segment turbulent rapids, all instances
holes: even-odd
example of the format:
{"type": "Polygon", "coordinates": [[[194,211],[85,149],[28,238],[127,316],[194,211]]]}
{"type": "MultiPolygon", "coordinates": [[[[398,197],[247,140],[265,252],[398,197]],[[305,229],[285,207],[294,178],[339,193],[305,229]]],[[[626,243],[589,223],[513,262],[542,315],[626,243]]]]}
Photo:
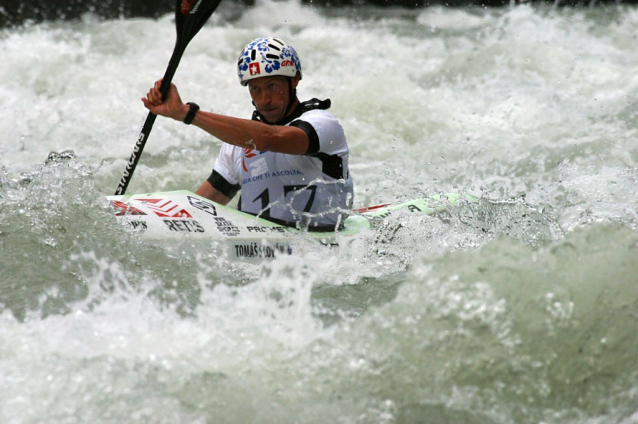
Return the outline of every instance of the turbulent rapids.
{"type": "MultiPolygon", "coordinates": [[[[398,210],[353,234],[336,234],[329,244],[301,231],[292,235],[297,251],[265,261],[235,261],[220,243],[194,237],[151,240],[118,221],[118,206],[108,199],[120,180],[146,112],[139,99],[165,68],[175,39],[173,16],[105,20],[86,14],[80,20],[48,22],[3,29],[0,38],[3,65],[0,69],[0,349],[0,422],[15,423],[176,423],[328,423],[638,423],[638,108],[637,8],[629,6],[577,9],[524,5],[499,9],[430,7],[421,9],[325,8],[310,4],[265,1],[214,15],[189,46],[174,79],[186,101],[195,101],[204,109],[250,118],[253,105],[234,74],[238,51],[254,36],[275,34],[292,41],[306,62],[300,98],[330,98],[349,140],[356,209],[456,192],[477,200],[427,214],[398,210]]],[[[221,142],[181,123],[158,120],[126,193],[192,192],[208,177],[221,142]]],[[[271,255],[251,241],[234,250],[245,255],[271,255]]],[[[177,216],[174,228],[197,230],[193,223],[177,216]]]]}

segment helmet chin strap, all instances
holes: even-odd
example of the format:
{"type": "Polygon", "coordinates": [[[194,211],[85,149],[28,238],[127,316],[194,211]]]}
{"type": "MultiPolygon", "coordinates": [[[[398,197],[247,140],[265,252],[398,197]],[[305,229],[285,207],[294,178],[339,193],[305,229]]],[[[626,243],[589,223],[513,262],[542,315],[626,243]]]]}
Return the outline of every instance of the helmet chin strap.
{"type": "Polygon", "coordinates": [[[283,123],[287,123],[286,118],[290,113],[293,105],[297,101],[296,88],[293,88],[292,83],[293,78],[288,78],[289,95],[288,102],[287,106],[284,113],[282,117],[279,121],[275,122],[270,122],[258,111],[254,101],[252,103],[255,107],[255,111],[253,115],[257,115],[260,121],[266,123],[270,125],[279,125],[283,123]]]}
{"type": "Polygon", "coordinates": [[[288,104],[283,117],[281,118],[283,119],[288,116],[296,98],[296,90],[292,85],[292,78],[288,78],[289,98],[288,104]]]}

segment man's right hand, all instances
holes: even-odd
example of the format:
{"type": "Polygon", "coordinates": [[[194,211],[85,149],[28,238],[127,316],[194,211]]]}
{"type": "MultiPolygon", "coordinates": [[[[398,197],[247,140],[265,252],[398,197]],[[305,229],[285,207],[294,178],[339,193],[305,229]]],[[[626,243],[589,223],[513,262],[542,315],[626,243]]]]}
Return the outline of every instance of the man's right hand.
{"type": "Polygon", "coordinates": [[[160,90],[162,81],[160,78],[148,92],[146,97],[141,99],[147,109],[156,115],[168,117],[182,122],[189,110],[189,106],[183,103],[181,99],[178,91],[175,85],[171,83],[166,101],[163,99],[160,90]]]}

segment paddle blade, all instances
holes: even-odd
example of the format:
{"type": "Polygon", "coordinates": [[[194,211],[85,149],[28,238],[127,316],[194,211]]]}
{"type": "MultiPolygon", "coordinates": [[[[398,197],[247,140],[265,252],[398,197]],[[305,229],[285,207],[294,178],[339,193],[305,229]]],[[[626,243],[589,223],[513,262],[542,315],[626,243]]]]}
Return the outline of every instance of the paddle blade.
{"type": "Polygon", "coordinates": [[[183,49],[203,26],[221,2],[221,0],[176,0],[175,14],[178,43],[182,44],[183,49]]]}

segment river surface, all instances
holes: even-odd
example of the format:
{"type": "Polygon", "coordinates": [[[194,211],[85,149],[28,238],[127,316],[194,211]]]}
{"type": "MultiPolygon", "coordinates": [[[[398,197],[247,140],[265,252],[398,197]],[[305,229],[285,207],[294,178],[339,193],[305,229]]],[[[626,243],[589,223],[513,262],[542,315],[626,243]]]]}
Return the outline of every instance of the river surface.
{"type": "MultiPolygon", "coordinates": [[[[294,44],[305,68],[299,98],[330,98],[349,140],[356,207],[452,192],[472,194],[481,200],[430,218],[398,213],[374,230],[344,241],[342,246],[255,264],[229,261],[210,245],[151,244],[117,224],[105,196],[114,193],[147,113],[139,99],[165,71],[175,40],[174,18],[105,20],[87,14],[80,22],[51,22],[0,31],[0,423],[638,423],[638,8],[629,6],[572,9],[522,5],[500,9],[434,7],[414,10],[363,8],[324,9],[292,2],[261,2],[247,9],[223,5],[190,44],[174,79],[184,100],[197,102],[203,109],[248,118],[252,109],[247,91],[239,85],[234,69],[240,49],[256,36],[276,35],[294,44]]],[[[127,193],[196,189],[209,174],[221,143],[196,128],[158,118],[127,193]]]]}

